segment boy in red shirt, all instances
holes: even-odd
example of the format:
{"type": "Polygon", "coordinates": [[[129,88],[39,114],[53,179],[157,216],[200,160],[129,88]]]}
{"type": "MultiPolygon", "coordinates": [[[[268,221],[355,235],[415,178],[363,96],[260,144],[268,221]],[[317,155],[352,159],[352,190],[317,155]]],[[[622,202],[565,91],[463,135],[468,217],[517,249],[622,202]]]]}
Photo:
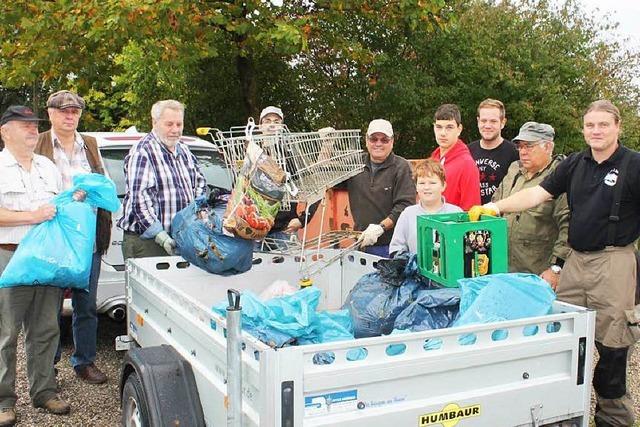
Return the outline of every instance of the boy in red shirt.
{"type": "Polygon", "coordinates": [[[443,194],[447,202],[460,207],[465,211],[480,202],[480,189],[479,172],[475,162],[468,148],[459,137],[462,131],[461,116],[459,108],[453,104],[443,104],[436,111],[434,119],[434,131],[438,147],[430,156],[440,162],[444,167],[447,185],[443,194]]]}

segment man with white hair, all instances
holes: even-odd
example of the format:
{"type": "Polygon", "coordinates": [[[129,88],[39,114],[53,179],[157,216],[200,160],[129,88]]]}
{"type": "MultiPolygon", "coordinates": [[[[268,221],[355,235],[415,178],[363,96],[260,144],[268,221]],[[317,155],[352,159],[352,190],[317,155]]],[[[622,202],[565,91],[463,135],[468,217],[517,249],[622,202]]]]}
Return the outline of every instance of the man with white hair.
{"type": "MultiPolygon", "coordinates": [[[[29,395],[34,406],[43,408],[50,413],[61,415],[69,413],[71,406],[57,395],[53,362],[59,338],[58,311],[63,289],[43,284],[0,288],[0,426],[13,426],[16,422],[16,352],[20,329],[24,330],[29,387],[29,395]]],[[[23,106],[10,106],[0,118],[0,134],[5,145],[0,154],[0,251],[0,274],[6,268],[22,240],[33,226],[51,219],[56,215],[56,209],[50,200],[62,190],[62,179],[57,168],[49,159],[33,153],[38,141],[38,124],[40,120],[30,108],[23,106]]]]}
{"type": "Polygon", "coordinates": [[[355,225],[355,230],[363,231],[360,240],[361,244],[366,252],[385,257],[389,257],[389,246],[393,233],[394,227],[402,211],[408,206],[415,204],[416,196],[416,189],[409,163],[403,158],[393,153],[394,135],[391,123],[383,119],[375,119],[369,124],[366,136],[366,145],[368,153],[365,159],[365,166],[362,172],[347,181],[347,188],[349,196],[349,202],[355,225]]]}
{"type": "Polygon", "coordinates": [[[174,253],[175,241],[170,236],[171,221],[177,213],[205,191],[206,183],[196,158],[190,151],[186,144],[180,142],[184,125],[184,105],[172,99],[155,102],[151,110],[153,130],[132,148],[125,159],[125,173],[126,189],[123,205],[124,213],[117,225],[124,230],[122,250],[125,259],[134,258],[160,256],[174,253]]]}

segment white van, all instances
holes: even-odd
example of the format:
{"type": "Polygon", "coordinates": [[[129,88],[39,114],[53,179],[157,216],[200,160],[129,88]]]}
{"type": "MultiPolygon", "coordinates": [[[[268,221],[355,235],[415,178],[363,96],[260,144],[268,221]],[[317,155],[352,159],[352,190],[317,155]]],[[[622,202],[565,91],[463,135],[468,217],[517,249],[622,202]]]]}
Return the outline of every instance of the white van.
{"type": "MultiPolygon", "coordinates": [[[[121,210],[114,214],[110,248],[102,258],[101,270],[97,292],[97,313],[107,313],[113,320],[125,320],[125,282],[124,271],[125,267],[121,250],[123,231],[117,227],[117,222],[122,214],[121,210]]],[[[128,132],[93,132],[82,133],[96,138],[104,162],[107,175],[115,182],[119,199],[123,200],[125,191],[124,160],[131,147],[144,137],[147,133],[128,132]]],[[[213,144],[198,138],[184,136],[181,141],[187,144],[197,158],[208,185],[231,189],[230,177],[222,157],[213,144]]],[[[72,310],[70,298],[65,298],[63,309],[63,314],[69,316],[72,310]]]]}

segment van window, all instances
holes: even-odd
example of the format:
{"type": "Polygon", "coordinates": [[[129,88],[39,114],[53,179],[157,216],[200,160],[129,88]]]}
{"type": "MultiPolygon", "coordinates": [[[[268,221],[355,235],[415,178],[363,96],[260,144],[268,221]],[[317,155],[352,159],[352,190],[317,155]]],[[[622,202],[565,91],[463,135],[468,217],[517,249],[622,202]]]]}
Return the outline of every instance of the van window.
{"type": "MultiPolygon", "coordinates": [[[[219,153],[211,150],[199,149],[192,149],[192,153],[196,156],[208,184],[220,187],[231,190],[231,181],[224,162],[219,153]]],[[[128,153],[130,149],[115,149],[103,148],[101,151],[107,173],[114,182],[116,186],[118,197],[123,198],[125,193],[124,159],[128,153]]]]}

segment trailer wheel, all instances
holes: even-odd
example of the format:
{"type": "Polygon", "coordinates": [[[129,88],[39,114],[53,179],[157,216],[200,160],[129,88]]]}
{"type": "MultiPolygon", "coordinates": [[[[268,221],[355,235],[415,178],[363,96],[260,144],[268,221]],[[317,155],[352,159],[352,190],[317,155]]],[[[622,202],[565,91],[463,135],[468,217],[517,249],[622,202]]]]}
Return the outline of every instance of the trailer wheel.
{"type": "Polygon", "coordinates": [[[149,414],[144,392],[142,385],[136,372],[130,374],[125,383],[122,393],[122,419],[124,427],[149,427],[149,414]]]}

